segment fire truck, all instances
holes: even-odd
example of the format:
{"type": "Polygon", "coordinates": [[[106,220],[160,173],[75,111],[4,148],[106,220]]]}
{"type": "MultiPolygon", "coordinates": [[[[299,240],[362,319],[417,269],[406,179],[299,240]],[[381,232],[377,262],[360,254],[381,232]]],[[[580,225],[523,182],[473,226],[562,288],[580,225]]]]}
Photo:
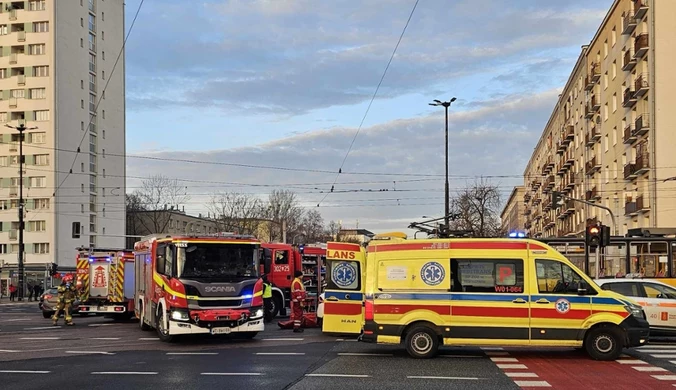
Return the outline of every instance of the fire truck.
{"type": "Polygon", "coordinates": [[[134,286],[135,272],[133,251],[121,249],[91,248],[77,248],[76,269],[77,280],[76,284],[80,289],[80,304],[79,309],[80,313],[91,313],[102,314],[123,320],[132,318],[134,311],[134,286]]]}
{"type": "Polygon", "coordinates": [[[156,329],[159,339],[166,342],[174,340],[177,335],[206,334],[218,335],[236,333],[245,338],[253,338],[259,332],[264,330],[263,318],[264,314],[262,297],[263,283],[259,276],[260,243],[255,237],[225,233],[218,233],[213,235],[197,236],[178,236],[163,234],[147,236],[135,244],[136,274],[135,312],[142,330],[156,329]]]}
{"type": "Polygon", "coordinates": [[[272,316],[287,314],[285,309],[290,308],[290,289],[294,276],[295,271],[300,270],[304,275],[303,281],[309,294],[321,294],[324,271],[324,265],[326,258],[326,248],[324,244],[304,245],[294,246],[290,244],[276,243],[263,243],[263,257],[261,263],[261,272],[267,275],[269,281],[273,286],[272,291],[273,295],[272,316]]]}

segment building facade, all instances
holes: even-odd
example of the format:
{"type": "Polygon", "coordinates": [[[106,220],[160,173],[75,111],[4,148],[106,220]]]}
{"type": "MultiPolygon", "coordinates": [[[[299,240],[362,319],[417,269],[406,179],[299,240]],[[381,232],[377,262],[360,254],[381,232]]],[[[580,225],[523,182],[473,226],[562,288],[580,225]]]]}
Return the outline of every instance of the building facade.
{"type": "Polygon", "coordinates": [[[531,198],[530,194],[526,194],[525,187],[523,186],[515,186],[500,216],[501,220],[501,228],[502,232],[507,233],[513,231],[520,231],[525,230],[525,218],[530,215],[531,211],[525,208],[524,205],[525,200],[531,198]]]}
{"type": "MultiPolygon", "coordinates": [[[[127,235],[132,236],[144,236],[152,234],[164,233],[175,235],[189,235],[212,234],[219,232],[217,221],[211,218],[206,218],[201,215],[197,216],[191,216],[182,211],[176,210],[159,210],[155,211],[131,211],[127,213],[127,235]]],[[[133,249],[135,242],[141,240],[136,237],[127,237],[126,249],[133,249]]]]}
{"type": "Polygon", "coordinates": [[[671,66],[676,59],[676,23],[676,1],[616,0],[590,43],[584,47],[524,172],[526,216],[525,225],[534,237],[581,236],[589,223],[598,221],[611,226],[612,235],[625,235],[629,229],[676,227],[676,181],[667,180],[676,176],[676,155],[673,150],[676,143],[676,112],[673,108],[676,101],[676,75],[671,66]],[[551,191],[561,192],[567,197],[587,201],[591,205],[566,198],[561,207],[551,205],[551,191]],[[615,218],[614,225],[609,212],[596,206],[602,206],[611,210],[615,218]]]}
{"type": "Polygon", "coordinates": [[[0,260],[5,264],[3,277],[18,264],[18,187],[19,135],[17,131],[4,125],[17,126],[24,123],[27,128],[23,142],[24,165],[23,192],[25,207],[25,270],[44,270],[47,263],[56,262],[62,270],[75,265],[75,248],[80,246],[123,247],[125,243],[125,113],[124,54],[119,55],[122,49],[125,28],[123,1],[81,0],[58,1],[54,0],[27,0],[0,2],[0,226],[0,260]],[[80,239],[72,239],[72,222],[79,222],[82,227],[80,239]]]}

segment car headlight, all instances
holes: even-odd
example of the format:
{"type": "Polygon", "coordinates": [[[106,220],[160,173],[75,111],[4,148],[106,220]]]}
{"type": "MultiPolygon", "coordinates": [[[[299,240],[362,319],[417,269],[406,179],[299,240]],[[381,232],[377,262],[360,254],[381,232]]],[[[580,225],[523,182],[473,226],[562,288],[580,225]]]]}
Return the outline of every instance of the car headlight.
{"type": "Polygon", "coordinates": [[[626,305],[628,306],[624,306],[625,310],[633,316],[638,318],[642,318],[645,319],[645,315],[643,310],[641,306],[635,305],[630,305],[632,306],[626,305]]]}
{"type": "Polygon", "coordinates": [[[171,312],[171,317],[173,320],[180,321],[188,321],[190,320],[189,313],[185,311],[181,310],[175,310],[171,312]]]}
{"type": "Polygon", "coordinates": [[[251,315],[250,317],[251,319],[255,319],[262,318],[264,315],[264,310],[260,308],[258,309],[253,309],[250,311],[251,315]]]}

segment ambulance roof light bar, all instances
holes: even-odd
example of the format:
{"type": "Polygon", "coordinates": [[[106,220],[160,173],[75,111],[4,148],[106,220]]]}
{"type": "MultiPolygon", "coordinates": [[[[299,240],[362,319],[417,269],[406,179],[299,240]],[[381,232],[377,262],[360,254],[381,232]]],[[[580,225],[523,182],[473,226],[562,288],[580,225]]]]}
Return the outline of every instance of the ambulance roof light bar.
{"type": "Polygon", "coordinates": [[[508,237],[511,238],[526,238],[526,233],[521,231],[513,231],[509,233],[508,237]]]}

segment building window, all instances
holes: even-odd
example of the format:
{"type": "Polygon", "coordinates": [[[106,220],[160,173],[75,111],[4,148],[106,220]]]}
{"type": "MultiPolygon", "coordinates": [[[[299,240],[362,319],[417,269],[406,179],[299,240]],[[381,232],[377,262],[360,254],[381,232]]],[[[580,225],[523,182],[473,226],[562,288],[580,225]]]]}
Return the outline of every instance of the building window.
{"type": "Polygon", "coordinates": [[[0,115],[0,123],[3,123],[8,122],[8,113],[6,112],[1,112],[0,115]]]}
{"type": "Polygon", "coordinates": [[[96,92],[96,80],[95,75],[91,74],[89,74],[89,88],[90,92],[96,92]]]}
{"type": "Polygon", "coordinates": [[[42,155],[34,155],[34,165],[41,166],[45,166],[49,165],[49,155],[45,154],[40,154],[42,155]]]}
{"type": "Polygon", "coordinates": [[[95,16],[90,14],[89,16],[88,23],[89,29],[91,32],[95,32],[96,31],[96,27],[95,16]]]}
{"type": "Polygon", "coordinates": [[[105,51],[102,51],[102,59],[105,60],[105,51]]]}
{"type": "Polygon", "coordinates": [[[95,55],[90,53],[89,58],[89,71],[95,73],[96,71],[96,57],[95,55]]]}
{"type": "Polygon", "coordinates": [[[608,72],[605,72],[604,76],[603,77],[603,86],[604,90],[608,88],[608,72]]]}
{"type": "Polygon", "coordinates": [[[101,14],[102,21],[105,21],[105,14],[103,11],[101,14]]]}
{"type": "Polygon", "coordinates": [[[106,134],[105,130],[102,130],[102,135],[104,140],[106,138],[106,134]]]}
{"type": "Polygon", "coordinates": [[[43,21],[45,22],[33,22],[33,28],[32,32],[37,33],[41,33],[48,32],[49,30],[49,25],[47,21],[43,21]]]}
{"type": "Polygon", "coordinates": [[[607,133],[604,137],[604,150],[606,153],[609,149],[609,141],[607,133]]]}
{"type": "Polygon", "coordinates": [[[46,187],[46,177],[30,177],[30,186],[33,188],[42,188],[46,187]]]}
{"type": "Polygon", "coordinates": [[[31,55],[42,55],[46,54],[46,45],[44,44],[32,44],[28,45],[28,54],[31,55]]]}
{"type": "Polygon", "coordinates": [[[34,245],[34,249],[33,253],[38,254],[48,254],[49,252],[49,243],[36,243],[32,245],[34,245]]]}
{"type": "Polygon", "coordinates": [[[34,112],[35,117],[35,121],[49,121],[50,119],[50,114],[49,110],[39,110],[34,112]]]}
{"type": "Polygon", "coordinates": [[[84,27],[84,20],[85,19],[81,18],[80,17],[81,27],[84,27]]]}
{"type": "Polygon", "coordinates": [[[81,192],[84,193],[84,185],[85,184],[81,183],[81,192]]]}
{"type": "Polygon", "coordinates": [[[15,98],[24,98],[25,96],[25,90],[21,89],[12,89],[10,93],[10,97],[15,98]]]}
{"type": "Polygon", "coordinates": [[[105,70],[102,70],[101,74],[102,72],[102,79],[106,80],[105,79],[105,70]]]}
{"type": "Polygon", "coordinates": [[[85,100],[81,99],[81,108],[84,109],[84,101],[85,100]]]}
{"type": "Polygon", "coordinates": [[[89,96],[89,108],[90,112],[95,112],[96,110],[96,99],[95,95],[91,94],[89,96]]]}
{"type": "Polygon", "coordinates": [[[101,35],[102,40],[105,40],[105,32],[103,31],[102,30],[101,35]]]}
{"type": "Polygon", "coordinates": [[[89,50],[93,52],[96,52],[96,38],[94,34],[90,33],[89,34],[89,39],[88,37],[89,46],[89,50]]]}
{"type": "Polygon", "coordinates": [[[48,198],[39,198],[34,200],[34,208],[37,209],[49,209],[50,201],[50,199],[48,198]]]}
{"type": "Polygon", "coordinates": [[[84,39],[82,38],[80,38],[80,45],[83,49],[84,45],[84,39]]]}
{"type": "Polygon", "coordinates": [[[102,157],[105,158],[105,149],[102,149],[102,157]]]}
{"type": "Polygon", "coordinates": [[[46,0],[33,0],[29,1],[29,11],[37,11],[46,10],[46,0]]]}
{"type": "Polygon", "coordinates": [[[105,167],[102,171],[103,176],[105,179],[106,175],[106,171],[105,167]]]}
{"type": "Polygon", "coordinates": [[[44,221],[29,221],[28,224],[28,231],[37,232],[41,232],[46,231],[46,221],[42,220],[44,221]]]}
{"type": "Polygon", "coordinates": [[[84,172],[84,164],[85,163],[81,162],[81,172],[84,172]]]}
{"type": "Polygon", "coordinates": [[[105,110],[102,110],[102,119],[105,119],[105,110]]]}
{"type": "Polygon", "coordinates": [[[81,121],[81,130],[83,131],[85,130],[84,121],[81,121]]]}
{"type": "Polygon", "coordinates": [[[46,143],[46,133],[44,132],[40,132],[38,133],[31,133],[31,137],[30,139],[32,144],[42,144],[46,143]]]}
{"type": "Polygon", "coordinates": [[[611,34],[611,43],[613,47],[614,47],[617,41],[617,31],[616,27],[613,27],[611,34]]]}
{"type": "Polygon", "coordinates": [[[33,68],[33,77],[48,77],[49,75],[49,67],[47,66],[36,66],[34,67],[33,68]]]}
{"type": "Polygon", "coordinates": [[[608,55],[608,43],[607,39],[604,43],[604,57],[605,59],[608,55]]]}
{"type": "Polygon", "coordinates": [[[617,94],[613,94],[612,101],[612,109],[613,113],[617,111],[617,94]]]}

